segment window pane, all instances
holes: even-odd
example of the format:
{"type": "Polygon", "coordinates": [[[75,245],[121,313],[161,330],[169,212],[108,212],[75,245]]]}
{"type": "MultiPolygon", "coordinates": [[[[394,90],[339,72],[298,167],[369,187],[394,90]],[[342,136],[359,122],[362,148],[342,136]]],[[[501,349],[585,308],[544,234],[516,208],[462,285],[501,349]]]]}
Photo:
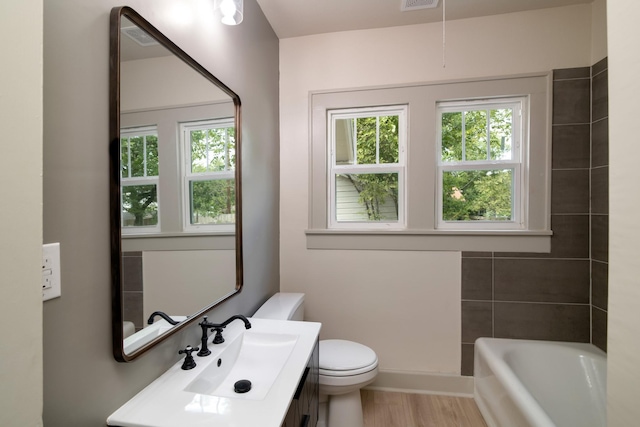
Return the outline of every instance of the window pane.
{"type": "Polygon", "coordinates": [[[158,176],[158,137],[154,135],[150,135],[146,137],[146,151],[147,155],[146,170],[146,176],[158,176]]]}
{"type": "Polygon", "coordinates": [[[503,160],[512,158],[512,133],[513,113],[513,109],[496,109],[490,111],[490,127],[491,149],[491,160],[503,160]]]}
{"type": "Polygon", "coordinates": [[[229,179],[225,180],[192,181],[190,184],[190,210],[191,224],[195,225],[210,224],[220,224],[235,223],[235,179],[229,179]]]}
{"type": "Polygon", "coordinates": [[[207,172],[207,146],[206,131],[202,130],[194,130],[190,132],[191,144],[191,172],[195,173],[200,172],[207,172]]]}
{"type": "Polygon", "coordinates": [[[339,119],[335,120],[335,161],[337,165],[354,165],[353,145],[354,143],[353,138],[353,134],[355,123],[355,119],[339,119]]]}
{"type": "Polygon", "coordinates": [[[128,138],[121,138],[121,178],[129,178],[129,169],[128,162],[129,164],[128,147],[128,138]]]}
{"type": "Polygon", "coordinates": [[[226,130],[223,128],[216,128],[207,130],[208,147],[207,151],[208,171],[224,171],[226,168],[226,130]]]}
{"type": "Polygon", "coordinates": [[[144,136],[134,136],[129,139],[130,146],[131,164],[131,177],[144,177],[144,171],[145,173],[144,164],[145,157],[144,154],[144,136]]]}
{"type": "Polygon", "coordinates": [[[232,126],[228,128],[213,128],[202,130],[194,130],[190,131],[191,145],[191,173],[197,173],[234,170],[235,166],[235,130],[232,126]]]}
{"type": "Polygon", "coordinates": [[[360,118],[356,119],[357,160],[357,164],[376,164],[376,144],[377,140],[376,136],[376,117],[367,117],[365,118],[360,118]]]}
{"type": "Polygon", "coordinates": [[[341,222],[366,221],[375,222],[379,221],[390,222],[398,222],[398,173],[380,173],[378,174],[336,174],[336,192],[335,196],[336,204],[336,219],[341,222]]]}
{"type": "Polygon", "coordinates": [[[462,112],[454,112],[452,113],[442,113],[442,151],[441,156],[442,161],[462,161],[462,112]]]}
{"type": "Polygon", "coordinates": [[[128,227],[153,226],[158,224],[158,208],[157,189],[156,185],[122,185],[122,227],[128,227]]]}
{"type": "Polygon", "coordinates": [[[398,163],[399,159],[399,150],[398,146],[399,130],[399,116],[383,116],[379,118],[379,163],[398,163]]]}
{"type": "Polygon", "coordinates": [[[511,168],[504,170],[481,170],[443,171],[443,183],[442,216],[444,221],[512,221],[513,179],[514,172],[511,168]]]}
{"type": "Polygon", "coordinates": [[[487,149],[487,113],[485,110],[465,111],[465,160],[485,160],[488,158],[487,149]]]}

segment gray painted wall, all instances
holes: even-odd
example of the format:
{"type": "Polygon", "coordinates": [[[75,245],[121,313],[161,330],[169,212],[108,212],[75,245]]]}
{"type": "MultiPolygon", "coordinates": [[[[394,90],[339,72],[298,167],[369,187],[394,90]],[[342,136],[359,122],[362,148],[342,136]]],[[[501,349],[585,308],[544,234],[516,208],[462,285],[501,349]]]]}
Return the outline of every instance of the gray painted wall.
{"type": "MultiPolygon", "coordinates": [[[[108,198],[108,29],[110,8],[123,4],[115,0],[44,0],[44,243],[61,242],[62,297],[44,303],[44,423],[48,426],[104,426],[106,417],[179,359],[177,351],[186,345],[198,343],[199,328],[195,326],[181,333],[129,364],[116,363],[111,354],[110,269],[108,198]]],[[[245,22],[237,27],[224,27],[214,22],[210,14],[214,2],[158,0],[132,0],[127,3],[235,91],[242,99],[244,236],[245,286],[243,292],[210,313],[211,321],[221,320],[235,313],[250,314],[279,287],[278,205],[279,195],[278,41],[255,0],[245,0],[245,22]],[[181,11],[192,16],[188,23],[177,21],[181,11]]]]}

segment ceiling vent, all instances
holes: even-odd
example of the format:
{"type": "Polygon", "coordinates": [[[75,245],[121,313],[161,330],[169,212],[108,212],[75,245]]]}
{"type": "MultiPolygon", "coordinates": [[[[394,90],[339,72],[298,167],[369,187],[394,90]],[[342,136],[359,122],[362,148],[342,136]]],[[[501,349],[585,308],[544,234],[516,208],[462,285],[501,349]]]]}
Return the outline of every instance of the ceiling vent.
{"type": "Polygon", "coordinates": [[[159,44],[157,41],[146,32],[140,28],[136,26],[130,26],[121,28],[121,32],[133,40],[138,44],[142,46],[151,46],[159,44]]]}
{"type": "Polygon", "coordinates": [[[411,11],[430,8],[434,8],[438,6],[439,0],[402,0],[401,11],[411,11]]]}

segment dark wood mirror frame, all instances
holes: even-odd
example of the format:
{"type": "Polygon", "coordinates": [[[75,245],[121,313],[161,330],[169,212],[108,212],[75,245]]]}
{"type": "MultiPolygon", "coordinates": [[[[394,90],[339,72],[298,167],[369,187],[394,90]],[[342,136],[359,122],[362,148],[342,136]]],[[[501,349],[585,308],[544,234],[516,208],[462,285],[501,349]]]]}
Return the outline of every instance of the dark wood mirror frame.
{"type": "Polygon", "coordinates": [[[241,292],[243,281],[242,252],[242,215],[241,202],[242,198],[241,173],[241,131],[240,108],[241,104],[239,96],[204,68],[130,7],[116,7],[111,10],[110,21],[110,44],[109,117],[110,201],[111,253],[111,271],[112,281],[111,292],[113,355],[118,362],[128,362],[138,357],[159,343],[197,320],[201,316],[223,301],[241,292]],[[236,185],[235,238],[236,282],[234,291],[204,307],[195,313],[189,314],[188,318],[166,332],[129,354],[124,352],[123,311],[122,244],[121,234],[120,129],[120,70],[121,20],[123,16],[151,35],[162,45],[230,97],[235,105],[236,151],[235,179],[236,185]]]}

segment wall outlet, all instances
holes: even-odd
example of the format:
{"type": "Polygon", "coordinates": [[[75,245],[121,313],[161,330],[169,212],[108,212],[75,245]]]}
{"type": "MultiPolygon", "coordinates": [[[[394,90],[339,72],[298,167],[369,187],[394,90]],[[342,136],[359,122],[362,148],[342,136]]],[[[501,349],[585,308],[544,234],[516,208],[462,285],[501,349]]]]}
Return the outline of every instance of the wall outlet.
{"type": "Polygon", "coordinates": [[[42,279],[42,283],[43,301],[62,296],[61,295],[60,268],[60,243],[43,244],[42,279]]]}

